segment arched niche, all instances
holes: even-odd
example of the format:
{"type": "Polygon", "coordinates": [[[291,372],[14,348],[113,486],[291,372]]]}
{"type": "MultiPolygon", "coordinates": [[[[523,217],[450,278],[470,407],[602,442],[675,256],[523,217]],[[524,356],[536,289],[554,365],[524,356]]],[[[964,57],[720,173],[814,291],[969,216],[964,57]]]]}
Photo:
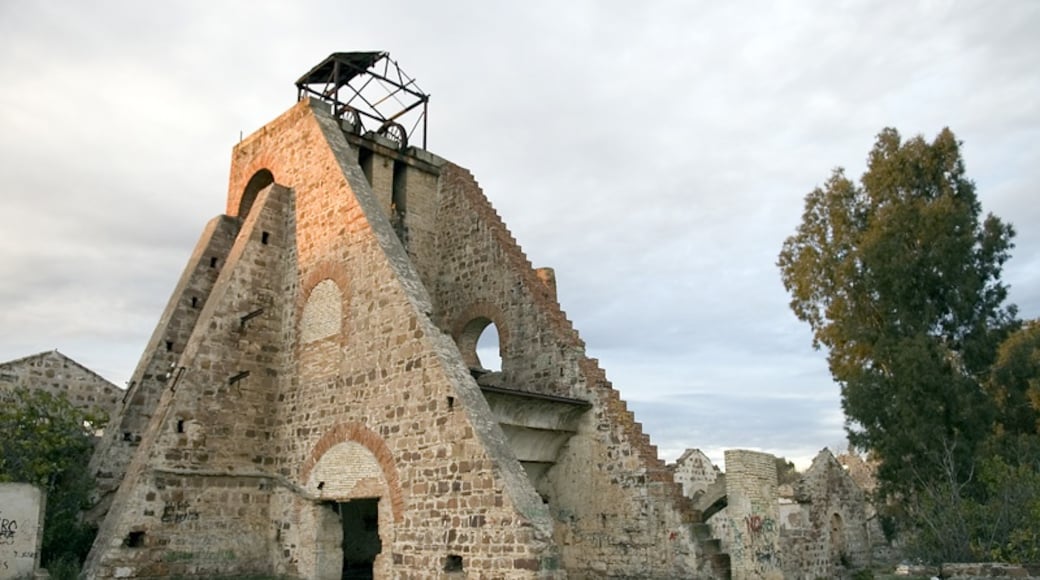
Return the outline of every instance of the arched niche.
{"type": "Polygon", "coordinates": [[[313,287],[310,291],[301,313],[300,326],[300,341],[304,344],[339,335],[342,329],[343,305],[343,294],[336,282],[331,279],[324,279],[313,287]]]}

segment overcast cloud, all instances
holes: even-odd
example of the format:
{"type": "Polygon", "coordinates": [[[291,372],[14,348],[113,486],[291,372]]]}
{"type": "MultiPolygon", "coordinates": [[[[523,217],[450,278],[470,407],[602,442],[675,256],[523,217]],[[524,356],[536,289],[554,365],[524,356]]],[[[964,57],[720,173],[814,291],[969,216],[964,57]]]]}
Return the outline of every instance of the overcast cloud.
{"type": "Polygon", "coordinates": [[[969,176],[976,181],[983,208],[1015,224],[1017,248],[1003,275],[1024,318],[1040,317],[1040,208],[1036,194],[1040,163],[1040,2],[1022,1],[592,2],[180,2],[3,0],[0,5],[0,304],[0,361],[56,348],[119,384],[126,382],[207,219],[223,211],[231,146],[295,103],[294,80],[333,51],[387,50],[431,97],[428,148],[472,170],[534,264],[556,268],[562,305],[667,460],[698,446],[718,460],[726,447],[757,448],[805,461],[820,448],[843,440],[838,390],[828,376],[823,353],[811,350],[809,330],[790,313],[775,263],[781,244],[799,223],[803,197],[840,165],[858,177],[877,131],[887,126],[931,138],[947,125],[962,139],[969,176]]]}

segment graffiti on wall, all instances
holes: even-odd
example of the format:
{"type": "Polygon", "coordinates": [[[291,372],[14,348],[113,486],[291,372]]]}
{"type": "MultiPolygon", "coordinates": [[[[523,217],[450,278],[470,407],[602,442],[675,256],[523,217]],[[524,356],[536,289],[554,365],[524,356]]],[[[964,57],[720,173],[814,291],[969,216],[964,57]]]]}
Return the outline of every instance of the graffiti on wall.
{"type": "Polygon", "coordinates": [[[0,512],[0,545],[10,545],[14,543],[17,532],[18,525],[17,520],[5,518],[1,509],[0,512]]]}

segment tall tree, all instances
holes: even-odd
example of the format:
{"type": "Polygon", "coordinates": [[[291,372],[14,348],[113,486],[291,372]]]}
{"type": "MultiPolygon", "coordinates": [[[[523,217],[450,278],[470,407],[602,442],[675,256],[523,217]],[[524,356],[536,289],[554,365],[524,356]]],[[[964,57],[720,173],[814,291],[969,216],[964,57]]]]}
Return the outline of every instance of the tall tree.
{"type": "Polygon", "coordinates": [[[813,328],[815,348],[826,347],[831,373],[840,386],[850,441],[857,447],[871,450],[882,460],[879,477],[883,492],[911,492],[925,482],[948,478],[961,482],[970,480],[975,447],[990,431],[992,406],[982,387],[999,342],[1015,326],[1015,308],[1003,305],[1008,292],[999,275],[1012,247],[1013,228],[990,214],[983,219],[974,184],[966,176],[959,143],[951,131],[945,128],[930,144],[920,135],[904,142],[894,128],[881,131],[869,156],[867,169],[857,185],[837,168],[824,186],[807,194],[802,222],[794,235],[785,240],[778,262],[794,313],[813,328]]]}

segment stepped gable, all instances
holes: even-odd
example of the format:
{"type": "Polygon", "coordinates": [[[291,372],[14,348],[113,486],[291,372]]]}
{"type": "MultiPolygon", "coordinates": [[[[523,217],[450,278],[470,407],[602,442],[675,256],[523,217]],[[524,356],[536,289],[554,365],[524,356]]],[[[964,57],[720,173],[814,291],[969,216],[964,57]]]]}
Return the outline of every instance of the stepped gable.
{"type": "MultiPolygon", "coordinates": [[[[132,436],[113,437],[95,457],[95,468],[110,481],[107,503],[96,511],[103,523],[85,569],[90,578],[263,575],[298,578],[471,576],[503,578],[718,577],[693,534],[691,513],[648,437],[585,347],[556,301],[553,271],[533,268],[468,171],[415,146],[393,111],[361,110],[378,99],[357,99],[366,78],[408,79],[386,53],[335,53],[299,79],[299,103],[234,147],[225,215],[214,219],[204,233],[137,368],[141,378],[121,409],[120,422],[132,436]],[[475,349],[480,335],[493,322],[500,333],[501,372],[483,369],[475,349]]],[[[425,112],[425,94],[408,110],[425,112]]]]}

